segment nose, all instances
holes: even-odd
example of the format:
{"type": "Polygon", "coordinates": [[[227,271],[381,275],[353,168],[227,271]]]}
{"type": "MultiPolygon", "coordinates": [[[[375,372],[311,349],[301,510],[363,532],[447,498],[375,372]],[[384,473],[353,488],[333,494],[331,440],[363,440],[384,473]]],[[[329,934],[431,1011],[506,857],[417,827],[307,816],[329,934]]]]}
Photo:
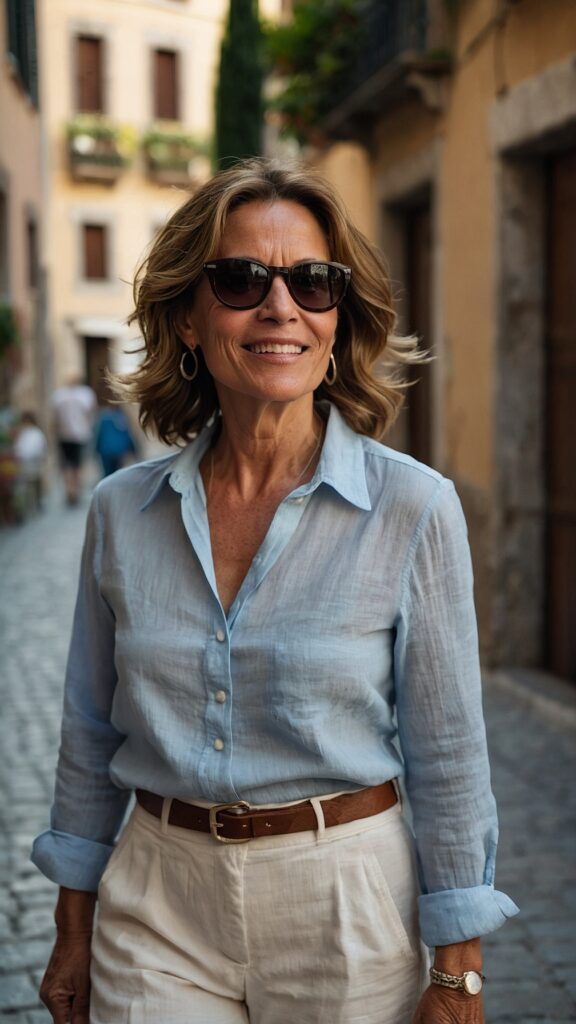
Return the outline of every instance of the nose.
{"type": "Polygon", "coordinates": [[[296,317],[296,305],[289,292],[286,281],[281,274],[274,274],[269,292],[258,309],[259,319],[272,319],[278,322],[286,322],[296,317]]]}

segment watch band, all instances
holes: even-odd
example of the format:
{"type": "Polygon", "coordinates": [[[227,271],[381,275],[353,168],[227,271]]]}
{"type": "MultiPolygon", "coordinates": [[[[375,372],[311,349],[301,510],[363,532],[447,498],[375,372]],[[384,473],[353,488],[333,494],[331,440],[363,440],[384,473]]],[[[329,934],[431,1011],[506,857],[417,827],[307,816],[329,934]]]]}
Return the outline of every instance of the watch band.
{"type": "Polygon", "coordinates": [[[468,995],[476,995],[480,993],[482,989],[485,977],[482,973],[475,971],[468,971],[460,976],[452,975],[441,971],[431,967],[429,971],[431,981],[435,984],[455,990],[459,990],[464,992],[468,995]]]}

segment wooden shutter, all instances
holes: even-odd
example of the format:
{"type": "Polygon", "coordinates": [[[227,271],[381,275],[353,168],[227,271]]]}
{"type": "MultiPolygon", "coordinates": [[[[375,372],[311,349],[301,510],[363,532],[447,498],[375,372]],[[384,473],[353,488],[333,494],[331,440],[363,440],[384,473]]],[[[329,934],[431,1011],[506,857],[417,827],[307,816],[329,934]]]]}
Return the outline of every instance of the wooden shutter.
{"type": "Polygon", "coordinates": [[[35,0],[7,0],[6,5],[7,29],[7,49],[11,56],[22,84],[37,107],[38,104],[38,75],[36,41],[35,0]]]}
{"type": "Polygon", "coordinates": [[[100,38],[88,36],[78,36],[76,42],[76,58],[77,80],[76,108],[80,112],[91,112],[100,113],[104,111],[103,98],[103,44],[100,38]]]}
{"type": "Polygon", "coordinates": [[[37,224],[34,219],[29,218],[26,225],[27,271],[27,278],[28,286],[33,289],[38,286],[38,235],[37,224]]]}
{"type": "Polygon", "coordinates": [[[154,117],[158,119],[179,120],[177,69],[177,55],[174,51],[160,50],[155,50],[153,55],[154,91],[154,117]]]}
{"type": "Polygon", "coordinates": [[[89,224],[83,226],[84,268],[84,278],[91,280],[101,280],[107,278],[107,251],[106,226],[89,224]]]}
{"type": "Polygon", "coordinates": [[[9,206],[6,193],[0,188],[0,301],[7,301],[10,291],[9,285],[10,283],[10,269],[9,246],[8,242],[9,234],[9,229],[8,216],[9,206]]]}

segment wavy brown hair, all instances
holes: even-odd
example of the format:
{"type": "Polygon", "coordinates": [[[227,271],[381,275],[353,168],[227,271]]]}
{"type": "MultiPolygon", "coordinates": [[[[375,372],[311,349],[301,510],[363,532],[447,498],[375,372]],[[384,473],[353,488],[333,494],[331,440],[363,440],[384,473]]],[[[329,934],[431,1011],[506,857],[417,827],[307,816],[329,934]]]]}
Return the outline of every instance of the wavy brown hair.
{"type": "Polygon", "coordinates": [[[402,403],[405,384],[398,374],[398,365],[422,361],[414,338],[399,338],[394,335],[395,318],[386,266],[380,253],[353,224],[343,204],[329,184],[302,167],[284,166],[270,160],[248,160],[215,175],[172,215],[138,269],[134,284],[135,308],[127,323],[138,323],[144,342],[144,360],[133,374],[113,378],[114,391],[120,400],[140,403],[140,423],[168,443],[185,442],[200,431],[219,407],[217,392],[200,350],[196,350],[200,369],[192,383],[182,378],[178,366],[186,349],[178,334],[178,324],[193,302],[195,285],[206,261],[217,256],[229,212],[250,201],[294,201],[310,211],[324,231],[332,259],[352,267],[351,283],[340,306],[334,351],[338,375],[333,385],[320,384],[314,398],[331,400],[354,431],[380,439],[394,419],[402,403]]]}

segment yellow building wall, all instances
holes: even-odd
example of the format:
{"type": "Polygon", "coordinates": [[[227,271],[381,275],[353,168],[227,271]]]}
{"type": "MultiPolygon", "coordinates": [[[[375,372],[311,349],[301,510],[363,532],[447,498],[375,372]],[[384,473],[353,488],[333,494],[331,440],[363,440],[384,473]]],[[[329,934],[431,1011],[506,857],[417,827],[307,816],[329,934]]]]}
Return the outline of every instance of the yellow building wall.
{"type": "MultiPolygon", "coordinates": [[[[104,38],[106,117],[128,129],[135,141],[152,125],[152,50],[161,47],[179,53],[181,128],[202,140],[209,137],[212,130],[214,89],[223,24],[227,8],[226,0],[188,0],[178,4],[132,0],[101,0],[89,6],[79,0],[42,0],[40,7],[40,31],[50,194],[45,255],[49,271],[51,324],[55,353],[56,384],[70,372],[83,370],[83,353],[78,339],[82,333],[115,337],[116,366],[122,365],[122,350],[132,334],[122,325],[131,308],[131,284],[135,267],[158,227],[189,194],[183,189],[159,186],[147,178],[143,156],[135,144],[133,162],[112,185],[74,182],[69,172],[66,139],[66,123],[75,116],[74,75],[74,37],[83,32],[104,38]],[[102,282],[84,281],[81,272],[81,223],[104,223],[110,228],[110,279],[102,282]]],[[[198,177],[203,180],[211,172],[206,158],[198,160],[198,177]]]]}
{"type": "Polygon", "coordinates": [[[554,0],[546,5],[539,0],[527,0],[496,12],[493,0],[460,0],[455,28],[455,68],[448,79],[444,110],[436,114],[415,98],[384,114],[374,131],[370,151],[360,146],[353,159],[362,172],[350,171],[350,145],[338,143],[317,158],[318,165],[339,188],[358,224],[373,239],[381,238],[385,250],[387,239],[381,235],[378,184],[381,177],[436,145],[439,156],[435,186],[435,247],[439,261],[439,287],[434,300],[441,305],[440,365],[434,368],[441,381],[439,393],[442,404],[441,467],[473,488],[488,495],[493,483],[494,418],[493,355],[495,320],[495,248],[496,244],[495,169],[490,136],[490,114],[495,97],[576,51],[576,4],[571,0],[554,0]],[[358,190],[372,188],[368,201],[358,190]]]}
{"type": "MultiPolygon", "coordinates": [[[[440,198],[439,218],[442,258],[442,285],[438,299],[443,308],[446,369],[444,399],[444,460],[449,471],[472,487],[484,490],[490,488],[492,476],[493,423],[492,410],[492,353],[494,314],[493,250],[495,237],[493,175],[489,136],[489,107],[494,95],[494,62],[490,44],[480,46],[454,75],[448,107],[441,128],[440,198]]],[[[470,17],[462,16],[461,34],[468,36],[468,20],[483,21],[491,15],[492,5],[484,1],[470,6],[470,17]]]]}
{"type": "MultiPolygon", "coordinates": [[[[49,269],[51,328],[55,354],[55,384],[72,372],[83,372],[82,333],[115,338],[112,355],[115,370],[129,367],[122,349],[130,345],[136,331],[126,329],[124,322],[132,307],[131,284],[136,267],[156,231],[189,195],[189,188],[159,186],[147,177],[143,156],[136,141],[152,125],[152,51],[157,48],[177,51],[179,58],[180,127],[201,141],[209,140],[213,132],[214,96],[222,37],[229,0],[181,0],[177,3],[160,0],[102,0],[88,5],[84,0],[40,0],[39,6],[42,73],[48,161],[47,175],[50,196],[44,254],[49,269]],[[112,185],[75,182],[70,175],[66,142],[66,123],[75,116],[74,39],[78,33],[94,34],[104,40],[106,117],[127,129],[136,143],[133,162],[112,185]],[[109,281],[92,282],[81,279],[81,223],[90,222],[108,224],[111,240],[109,281]]],[[[280,0],[260,0],[261,14],[269,19],[280,16],[280,0]]],[[[211,175],[209,158],[199,156],[193,169],[198,183],[211,175]]]]}
{"type": "Polygon", "coordinates": [[[22,89],[17,77],[12,73],[7,55],[6,19],[0,16],[0,51],[3,56],[3,65],[0,74],[0,186],[5,190],[8,248],[7,256],[9,284],[7,291],[0,293],[0,301],[11,303],[16,313],[21,334],[16,372],[12,375],[12,398],[16,406],[38,411],[39,399],[36,368],[34,364],[35,294],[29,287],[26,225],[28,213],[34,213],[37,223],[38,238],[41,236],[42,197],[41,186],[41,144],[39,115],[22,89]]]}
{"type": "Polygon", "coordinates": [[[316,170],[322,174],[346,200],[347,207],[356,224],[372,241],[376,241],[376,227],[373,214],[373,169],[366,150],[362,147],[353,143],[343,143],[334,146],[316,162],[316,170]]]}

